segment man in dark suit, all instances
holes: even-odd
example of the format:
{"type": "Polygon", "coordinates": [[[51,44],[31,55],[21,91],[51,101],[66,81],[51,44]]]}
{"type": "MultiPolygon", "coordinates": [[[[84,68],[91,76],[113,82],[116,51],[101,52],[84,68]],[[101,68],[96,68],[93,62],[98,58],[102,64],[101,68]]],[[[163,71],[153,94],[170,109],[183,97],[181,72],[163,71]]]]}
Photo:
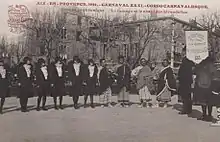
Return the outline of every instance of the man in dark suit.
{"type": "Polygon", "coordinates": [[[49,70],[51,89],[52,87],[52,96],[54,100],[54,107],[57,111],[60,107],[60,109],[64,109],[62,104],[63,98],[63,97],[65,94],[65,71],[62,61],[62,59],[58,57],[54,60],[56,61],[50,66],[49,70]],[[58,109],[57,104],[57,97],[59,97],[59,105],[60,105],[58,109]]]}
{"type": "Polygon", "coordinates": [[[72,96],[74,104],[74,108],[77,109],[79,108],[78,105],[79,96],[81,95],[84,81],[85,80],[84,77],[84,66],[82,62],[81,61],[78,56],[74,56],[73,59],[73,61],[70,61],[68,65],[68,78],[70,79],[68,79],[71,83],[72,84],[71,93],[70,95],[72,96]]]}
{"type": "Polygon", "coordinates": [[[40,111],[40,105],[42,98],[43,100],[42,109],[46,111],[47,110],[45,106],[46,102],[46,97],[50,95],[50,89],[49,74],[48,67],[46,65],[45,60],[41,58],[41,59],[38,60],[38,65],[36,69],[36,80],[38,91],[37,109],[37,111],[40,111]]]}
{"type": "Polygon", "coordinates": [[[186,47],[184,47],[182,51],[182,53],[184,57],[178,73],[179,85],[179,94],[181,97],[183,103],[183,107],[181,112],[179,113],[182,114],[190,114],[192,111],[192,101],[191,96],[192,90],[191,86],[193,82],[193,73],[194,63],[188,59],[186,57],[186,47]]]}
{"type": "Polygon", "coordinates": [[[33,68],[31,64],[31,58],[27,57],[25,57],[23,61],[23,65],[20,66],[18,70],[18,76],[20,89],[21,89],[19,97],[20,97],[20,101],[21,109],[22,112],[26,112],[28,111],[27,108],[28,98],[32,96],[33,96],[33,83],[34,79],[33,72],[33,68]]]}

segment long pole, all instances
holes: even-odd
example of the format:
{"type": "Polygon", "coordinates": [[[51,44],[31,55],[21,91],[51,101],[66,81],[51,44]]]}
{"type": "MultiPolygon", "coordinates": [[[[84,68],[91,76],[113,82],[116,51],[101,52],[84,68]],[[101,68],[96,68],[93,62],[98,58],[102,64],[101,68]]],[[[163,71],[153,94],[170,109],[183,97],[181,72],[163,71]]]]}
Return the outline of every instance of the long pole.
{"type": "Polygon", "coordinates": [[[174,53],[175,49],[174,36],[175,36],[174,33],[175,35],[174,31],[175,33],[174,28],[175,24],[173,21],[172,26],[172,39],[171,43],[172,41],[171,54],[171,68],[174,68],[174,53]]]}

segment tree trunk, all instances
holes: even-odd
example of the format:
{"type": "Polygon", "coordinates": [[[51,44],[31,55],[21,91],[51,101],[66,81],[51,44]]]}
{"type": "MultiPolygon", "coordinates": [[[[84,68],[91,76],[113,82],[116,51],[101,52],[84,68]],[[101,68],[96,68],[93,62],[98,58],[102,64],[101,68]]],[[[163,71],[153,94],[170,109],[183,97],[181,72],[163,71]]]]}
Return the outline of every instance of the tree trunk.
{"type": "Polygon", "coordinates": [[[48,53],[46,57],[47,59],[47,63],[50,64],[51,58],[51,53],[48,49],[48,53]]]}
{"type": "Polygon", "coordinates": [[[141,58],[145,50],[145,49],[146,48],[142,49],[141,53],[140,53],[135,62],[133,66],[132,65],[132,69],[133,69],[138,65],[139,61],[141,58]]]}
{"type": "Polygon", "coordinates": [[[152,50],[152,46],[149,46],[148,57],[148,61],[152,60],[151,59],[152,50]]]}

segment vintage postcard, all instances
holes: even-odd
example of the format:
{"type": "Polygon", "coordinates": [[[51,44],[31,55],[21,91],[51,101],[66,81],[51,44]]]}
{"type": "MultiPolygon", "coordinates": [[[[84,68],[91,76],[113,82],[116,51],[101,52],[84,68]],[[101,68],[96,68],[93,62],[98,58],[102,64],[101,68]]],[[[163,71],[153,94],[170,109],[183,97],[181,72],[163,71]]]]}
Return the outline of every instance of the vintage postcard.
{"type": "Polygon", "coordinates": [[[218,142],[220,129],[214,127],[220,127],[220,14],[219,9],[220,1],[214,0],[147,0],[32,0],[1,0],[0,5],[1,10],[0,17],[0,137],[0,142],[144,142],[203,142],[207,141],[218,142]]]}

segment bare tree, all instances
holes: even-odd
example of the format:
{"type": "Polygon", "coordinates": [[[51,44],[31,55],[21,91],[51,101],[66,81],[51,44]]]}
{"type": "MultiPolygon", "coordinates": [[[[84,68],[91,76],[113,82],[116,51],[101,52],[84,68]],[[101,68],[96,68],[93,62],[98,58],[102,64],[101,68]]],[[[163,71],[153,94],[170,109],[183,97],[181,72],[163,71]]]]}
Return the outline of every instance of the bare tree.
{"type": "Polygon", "coordinates": [[[125,15],[121,15],[119,14],[113,17],[111,17],[108,15],[103,15],[102,20],[98,19],[94,19],[94,24],[95,22],[94,28],[96,32],[95,35],[99,34],[100,40],[99,38],[100,41],[108,44],[108,47],[105,48],[112,48],[117,47],[118,42],[128,42],[130,46],[134,42],[138,43],[137,44],[138,56],[137,55],[134,65],[135,67],[136,65],[142,56],[145,50],[145,49],[151,40],[156,39],[154,35],[157,30],[158,32],[158,27],[156,23],[154,22],[139,23],[133,24],[129,24],[129,22],[133,22],[137,20],[138,20],[136,14],[131,15],[131,14],[126,13],[125,15]],[[97,31],[101,31],[98,34],[97,31]]]}
{"type": "MultiPolygon", "coordinates": [[[[136,61],[133,66],[134,68],[137,65],[144,52],[150,41],[155,40],[158,38],[155,35],[156,33],[159,29],[157,24],[155,23],[157,22],[148,22],[146,23],[141,23],[143,24],[139,25],[139,29],[138,44],[138,54],[139,52],[137,59],[136,57],[136,61]]],[[[155,47],[149,46],[148,60],[152,59],[151,58],[151,55],[154,49],[153,48],[155,47]]]]}
{"type": "MultiPolygon", "coordinates": [[[[7,52],[8,45],[7,40],[5,36],[3,36],[0,41],[0,53],[4,53],[7,52]]],[[[2,55],[3,54],[1,54],[1,55],[2,55]]]]}
{"type": "MultiPolygon", "coordinates": [[[[90,19],[90,27],[91,27],[89,32],[88,43],[92,46],[90,47],[95,48],[91,41],[92,40],[96,40],[101,41],[102,44],[105,43],[109,46],[106,46],[104,50],[106,50],[106,51],[117,46],[117,42],[121,39],[119,39],[125,30],[123,26],[117,26],[117,24],[119,24],[127,22],[129,19],[128,14],[121,16],[122,15],[111,16],[106,13],[102,15],[98,17],[99,16],[94,17],[90,19]]],[[[85,39],[84,36],[83,38],[85,39]]]]}
{"type": "Polygon", "coordinates": [[[216,47],[218,43],[219,37],[214,36],[212,33],[213,32],[218,33],[216,34],[220,34],[220,12],[219,14],[216,10],[216,12],[205,14],[201,15],[201,16],[198,20],[197,22],[204,28],[208,30],[209,32],[209,36],[208,41],[209,39],[209,45],[212,49],[216,49],[216,47]]]}
{"type": "Polygon", "coordinates": [[[8,52],[9,53],[11,57],[15,57],[16,59],[17,64],[21,62],[22,59],[26,56],[28,52],[28,48],[29,48],[26,41],[19,40],[16,44],[15,42],[10,43],[9,47],[8,52]]]}
{"type": "Polygon", "coordinates": [[[59,40],[63,33],[65,21],[65,16],[60,16],[62,15],[58,12],[60,11],[50,10],[40,11],[36,10],[35,12],[32,12],[32,16],[33,20],[25,25],[25,28],[29,31],[27,32],[33,33],[28,35],[33,35],[35,36],[35,40],[43,45],[45,51],[44,55],[45,53],[46,56],[49,63],[52,56],[52,52],[56,50],[56,45],[55,43],[59,40]]]}

